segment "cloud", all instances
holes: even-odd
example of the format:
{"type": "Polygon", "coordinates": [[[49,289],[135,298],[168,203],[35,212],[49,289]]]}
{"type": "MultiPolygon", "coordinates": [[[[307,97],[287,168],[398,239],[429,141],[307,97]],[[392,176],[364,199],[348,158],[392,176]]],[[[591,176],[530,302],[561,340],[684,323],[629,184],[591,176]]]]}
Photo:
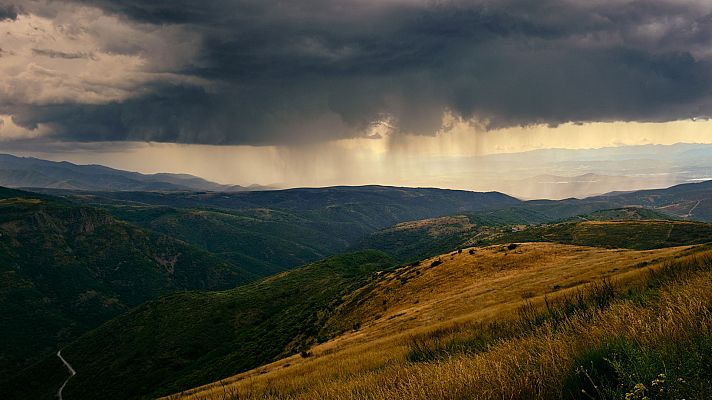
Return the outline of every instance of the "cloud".
{"type": "Polygon", "coordinates": [[[38,125],[33,129],[28,129],[17,125],[10,115],[0,115],[0,143],[2,143],[4,148],[8,148],[7,142],[17,143],[22,141],[35,143],[48,133],[48,129],[44,126],[38,125]]]}
{"type": "Polygon", "coordinates": [[[0,1],[0,21],[7,20],[15,20],[20,12],[19,6],[12,4],[4,4],[0,1]]]}
{"type": "MultiPolygon", "coordinates": [[[[53,37],[74,37],[64,48],[36,45],[32,54],[23,56],[25,80],[20,83],[32,89],[24,92],[19,86],[2,89],[13,101],[0,104],[0,110],[28,128],[41,124],[50,127],[58,140],[105,141],[138,140],[215,144],[295,144],[368,136],[374,123],[387,122],[394,133],[432,135],[443,129],[443,115],[447,114],[492,129],[523,125],[602,121],[667,121],[712,114],[712,4],[699,0],[542,0],[534,2],[519,0],[440,1],[416,0],[303,0],[295,3],[272,0],[156,1],[122,0],[81,0],[63,3],[36,1],[22,2],[28,13],[44,20],[53,37]],[[82,62],[93,66],[95,74],[78,74],[55,63],[82,62]],[[83,25],[68,17],[84,14],[83,25]]],[[[19,25],[23,18],[17,17],[7,24],[19,25]]]]}
{"type": "Polygon", "coordinates": [[[91,59],[95,57],[92,53],[78,52],[70,53],[48,49],[32,49],[32,53],[35,55],[43,56],[51,58],[72,59],[91,59]]]}
{"type": "MultiPolygon", "coordinates": [[[[110,104],[145,95],[144,86],[158,83],[175,84],[210,85],[205,80],[187,73],[177,72],[193,59],[198,50],[197,39],[192,35],[174,27],[133,24],[113,15],[108,15],[96,8],[81,7],[65,3],[62,8],[55,9],[49,16],[42,16],[29,11],[12,20],[0,21],[0,31],[3,37],[0,70],[0,106],[5,114],[15,114],[14,110],[19,108],[29,111],[37,106],[38,110],[47,105],[57,105],[81,107],[88,104],[110,104]]],[[[30,1],[26,4],[28,10],[34,10],[39,4],[30,1]]],[[[57,8],[60,3],[48,3],[57,8]]],[[[54,121],[59,126],[63,121],[54,121]]]]}

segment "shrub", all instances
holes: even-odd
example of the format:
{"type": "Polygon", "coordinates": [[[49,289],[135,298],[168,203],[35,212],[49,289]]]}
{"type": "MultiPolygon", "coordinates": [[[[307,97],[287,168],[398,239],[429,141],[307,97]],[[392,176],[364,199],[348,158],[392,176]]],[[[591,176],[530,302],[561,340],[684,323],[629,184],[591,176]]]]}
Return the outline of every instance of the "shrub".
{"type": "Polygon", "coordinates": [[[573,367],[569,375],[563,378],[563,388],[570,398],[588,399],[593,398],[608,398],[607,393],[611,388],[619,387],[623,384],[612,360],[620,360],[627,358],[626,354],[633,352],[633,344],[622,337],[614,337],[597,346],[586,349],[575,358],[573,367]]]}

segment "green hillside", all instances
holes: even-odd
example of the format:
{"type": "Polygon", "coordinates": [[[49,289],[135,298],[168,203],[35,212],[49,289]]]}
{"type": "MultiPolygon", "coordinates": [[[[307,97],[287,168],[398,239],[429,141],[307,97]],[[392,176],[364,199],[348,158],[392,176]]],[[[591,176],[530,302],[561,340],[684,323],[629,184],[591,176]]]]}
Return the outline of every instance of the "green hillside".
{"type": "Polygon", "coordinates": [[[576,216],[567,220],[568,221],[623,221],[646,220],[671,220],[676,218],[669,215],[650,209],[639,207],[628,207],[624,208],[619,208],[600,210],[589,214],[576,216]]]}
{"type": "Polygon", "coordinates": [[[493,215],[507,216],[516,215],[522,220],[527,220],[528,223],[543,223],[567,219],[580,215],[590,214],[603,210],[626,208],[642,208],[654,211],[668,218],[682,219],[708,222],[712,222],[712,181],[677,185],[670,188],[619,193],[614,193],[582,199],[544,200],[533,200],[494,209],[489,211],[493,215]]]}
{"type": "Polygon", "coordinates": [[[652,220],[640,220],[636,221],[595,221],[573,222],[535,226],[516,231],[502,231],[478,242],[484,244],[518,242],[553,242],[610,248],[650,249],[712,242],[712,224],[686,221],[652,220]]]}
{"type": "Polygon", "coordinates": [[[359,249],[376,249],[386,252],[401,262],[408,263],[451,251],[460,247],[466,242],[489,238],[509,228],[510,224],[527,224],[532,216],[504,211],[500,213],[490,212],[479,214],[459,215],[405,222],[373,233],[363,238],[354,248],[359,249]]]}
{"type": "Polygon", "coordinates": [[[358,249],[372,248],[386,252],[401,262],[412,262],[463,247],[516,242],[554,242],[599,247],[613,247],[637,249],[648,249],[712,242],[712,224],[697,222],[672,220],[668,216],[657,211],[643,208],[622,208],[601,210],[568,218],[562,222],[540,224],[532,221],[547,221],[546,217],[533,212],[527,213],[521,208],[513,209],[509,208],[481,213],[404,222],[368,235],[354,247],[358,249]]]}
{"type": "Polygon", "coordinates": [[[146,301],[162,295],[179,291],[225,289],[255,279],[253,274],[197,248],[167,236],[144,230],[117,219],[105,211],[23,192],[3,190],[0,205],[0,323],[3,328],[3,339],[0,343],[0,372],[5,376],[53,352],[89,329],[146,301]]]}
{"type": "Polygon", "coordinates": [[[256,274],[263,276],[293,268],[353,249],[363,249],[358,244],[369,234],[402,222],[467,212],[477,212],[520,204],[520,201],[500,193],[483,193],[441,189],[364,186],[351,187],[313,188],[241,193],[190,192],[182,193],[138,192],[83,192],[51,191],[81,203],[104,208],[119,218],[143,227],[175,237],[236,263],[256,274]]]}
{"type": "MultiPolygon", "coordinates": [[[[145,304],[87,334],[64,350],[63,354],[78,372],[63,392],[67,399],[135,398],[174,392],[258,366],[284,355],[298,353],[314,343],[329,338],[322,328],[332,312],[347,294],[366,283],[378,271],[390,268],[394,263],[384,253],[369,251],[335,257],[228,291],[220,292],[174,294],[145,304]]],[[[36,383],[33,378],[36,374],[51,376],[58,363],[49,358],[13,382],[13,398],[49,398],[60,384],[49,386],[36,383]]]]}
{"type": "Polygon", "coordinates": [[[624,193],[587,199],[589,201],[608,201],[622,206],[627,205],[636,205],[657,210],[676,217],[693,220],[712,222],[712,181],[677,185],[669,188],[661,189],[637,191],[629,193],[624,193]]]}
{"type": "Polygon", "coordinates": [[[358,238],[369,233],[370,228],[360,224],[357,220],[344,222],[316,215],[300,215],[288,211],[265,209],[230,210],[204,209],[184,209],[155,206],[114,206],[107,208],[111,213],[140,226],[178,238],[226,259],[234,262],[260,276],[264,276],[300,266],[346,250],[349,244],[358,238]]]}
{"type": "Polygon", "coordinates": [[[475,211],[516,205],[522,202],[510,196],[496,192],[477,192],[431,188],[416,188],[381,186],[343,186],[319,188],[300,188],[281,190],[230,193],[218,192],[130,192],[126,191],[108,192],[94,192],[51,190],[44,190],[51,194],[66,196],[93,203],[104,204],[157,205],[179,208],[205,208],[229,210],[240,210],[262,208],[285,210],[297,213],[313,211],[323,215],[329,214],[339,220],[353,213],[352,218],[360,219],[364,223],[385,227],[401,221],[427,218],[471,211],[475,211]]]}

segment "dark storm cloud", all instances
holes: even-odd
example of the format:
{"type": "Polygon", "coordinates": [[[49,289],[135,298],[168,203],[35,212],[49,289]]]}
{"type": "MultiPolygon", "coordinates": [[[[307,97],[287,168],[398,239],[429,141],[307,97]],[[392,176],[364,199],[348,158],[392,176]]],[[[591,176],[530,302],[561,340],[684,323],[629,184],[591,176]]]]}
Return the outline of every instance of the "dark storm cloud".
{"type": "Polygon", "coordinates": [[[85,0],[79,2],[147,26],[178,25],[202,36],[199,58],[174,73],[196,76],[216,83],[212,89],[186,85],[154,84],[139,96],[104,104],[11,105],[15,122],[29,128],[41,123],[51,127],[57,137],[69,140],[145,140],[227,144],[265,144],[316,141],[361,135],[372,122],[388,118],[402,133],[432,134],[440,127],[443,112],[448,111],[462,118],[486,121],[491,128],[530,124],[620,120],[664,121],[712,114],[712,10],[705,2],[656,0],[636,1],[513,0],[483,1],[342,1],[308,0],[289,2],[270,0],[237,0],[148,2],[137,0],[85,0]]]}
{"type": "Polygon", "coordinates": [[[0,1],[0,21],[7,20],[15,20],[20,13],[20,9],[17,5],[11,4],[4,4],[0,1]]]}
{"type": "Polygon", "coordinates": [[[94,56],[90,53],[79,52],[70,53],[48,49],[32,49],[32,53],[35,55],[43,56],[51,58],[70,59],[74,59],[91,58],[94,56]]]}

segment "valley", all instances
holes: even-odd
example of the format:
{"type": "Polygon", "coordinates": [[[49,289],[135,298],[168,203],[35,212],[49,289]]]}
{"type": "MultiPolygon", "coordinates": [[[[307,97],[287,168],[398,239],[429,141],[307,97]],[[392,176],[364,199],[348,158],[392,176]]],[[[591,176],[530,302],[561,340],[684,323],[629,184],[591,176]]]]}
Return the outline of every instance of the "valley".
{"type": "Polygon", "coordinates": [[[441,354],[459,358],[520,336],[511,327],[526,306],[536,309],[579,295],[602,282],[615,284],[620,294],[639,286],[651,272],[706,252],[704,244],[712,241],[712,225],[674,212],[667,206],[705,195],[708,184],[693,184],[660,192],[575,200],[522,202],[501,194],[381,187],[345,187],[244,193],[182,192],[85,192],[52,190],[35,193],[3,188],[0,204],[0,226],[6,279],[0,306],[7,310],[10,339],[2,353],[5,360],[24,360],[0,386],[12,399],[49,398],[62,386],[64,399],[183,397],[208,400],[229,389],[235,393],[231,398],[267,398],[275,381],[282,382],[276,393],[290,393],[307,398],[325,395],[309,384],[315,379],[340,387],[342,378],[321,376],[338,365],[339,376],[368,376],[372,371],[440,361],[441,354]],[[64,359],[78,372],[67,381],[64,359]],[[46,249],[40,253],[29,250],[40,242],[46,249]],[[63,361],[54,354],[61,345],[63,361]],[[40,332],[33,320],[46,325],[40,332]],[[39,383],[33,377],[47,377],[39,383]]]}

